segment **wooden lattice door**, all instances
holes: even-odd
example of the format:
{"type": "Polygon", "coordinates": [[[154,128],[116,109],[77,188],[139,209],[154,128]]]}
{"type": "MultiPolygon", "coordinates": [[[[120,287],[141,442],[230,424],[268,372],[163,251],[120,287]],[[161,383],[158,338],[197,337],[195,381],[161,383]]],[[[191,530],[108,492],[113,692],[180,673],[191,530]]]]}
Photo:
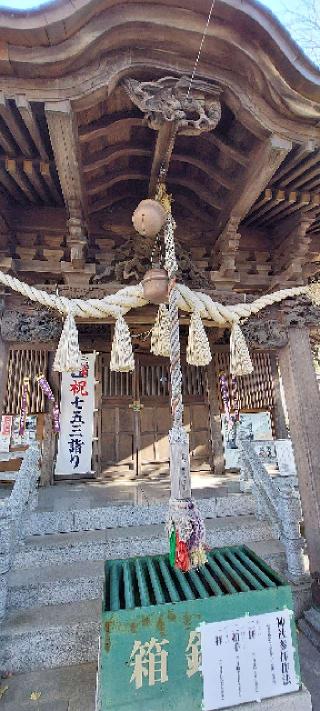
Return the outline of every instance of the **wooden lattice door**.
{"type": "MultiPolygon", "coordinates": [[[[165,474],[169,472],[169,453],[168,432],[171,426],[170,403],[170,376],[168,359],[157,358],[148,354],[135,354],[135,373],[112,373],[109,368],[109,357],[106,353],[102,358],[102,397],[101,420],[101,471],[107,473],[115,470],[130,471],[137,475],[165,474]]],[[[191,470],[211,469],[212,457],[206,375],[206,371],[183,364],[183,388],[185,407],[185,424],[190,436],[191,470]]]]}

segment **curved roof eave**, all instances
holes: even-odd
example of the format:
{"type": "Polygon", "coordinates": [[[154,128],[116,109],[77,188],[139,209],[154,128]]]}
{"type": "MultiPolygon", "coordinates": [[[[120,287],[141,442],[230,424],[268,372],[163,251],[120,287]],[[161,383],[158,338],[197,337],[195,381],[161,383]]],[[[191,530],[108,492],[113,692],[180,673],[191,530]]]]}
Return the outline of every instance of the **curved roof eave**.
{"type": "MultiPolygon", "coordinates": [[[[24,76],[23,65],[30,64],[31,69],[26,71],[25,76],[43,76],[43,63],[56,67],[55,78],[70,72],[71,63],[66,69],[61,61],[62,47],[68,52],[72,43],[72,38],[78,33],[82,33],[81,51],[84,55],[96,41],[91,32],[90,26],[99,14],[111,9],[115,11],[121,7],[142,8],[159,8],[164,12],[168,7],[168,16],[171,10],[187,12],[190,18],[190,25],[186,27],[186,32],[191,31],[195,16],[199,20],[206,17],[209,5],[206,0],[159,0],[139,0],[97,0],[51,0],[38,9],[24,11],[0,10],[0,40],[3,48],[0,54],[0,75],[24,76]]],[[[252,46],[256,47],[257,55],[263,53],[265,70],[269,72],[271,78],[279,77],[299,98],[314,102],[320,107],[320,71],[303,52],[271,12],[256,0],[217,0],[213,15],[217,19],[246,36],[246,40],[250,39],[252,46]]],[[[77,69],[82,65],[78,60],[77,69]]],[[[108,32],[107,26],[103,31],[108,32]]]]}

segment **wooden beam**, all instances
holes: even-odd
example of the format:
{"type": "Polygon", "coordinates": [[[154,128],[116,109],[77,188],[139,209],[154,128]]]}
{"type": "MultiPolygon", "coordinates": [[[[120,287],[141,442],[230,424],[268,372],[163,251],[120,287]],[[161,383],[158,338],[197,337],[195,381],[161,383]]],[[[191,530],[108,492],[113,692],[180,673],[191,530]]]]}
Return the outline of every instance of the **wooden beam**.
{"type": "Polygon", "coordinates": [[[15,142],[19,147],[24,157],[33,157],[34,152],[30,143],[28,131],[24,130],[17,119],[8,101],[1,92],[0,97],[0,115],[5,123],[15,142]]]}
{"type": "Polygon", "coordinates": [[[67,228],[67,214],[65,208],[61,207],[37,206],[28,205],[20,208],[12,212],[12,225],[14,231],[32,232],[37,231],[50,235],[50,234],[62,236],[66,234],[67,228]]]}
{"type": "Polygon", "coordinates": [[[82,184],[80,162],[80,151],[78,141],[78,135],[75,115],[69,101],[63,101],[59,102],[45,103],[45,113],[49,131],[50,138],[65,205],[70,209],[70,202],[76,202],[82,210],[85,216],[87,212],[87,203],[85,193],[82,184]]]}
{"type": "Polygon", "coordinates": [[[38,151],[40,156],[43,161],[48,161],[49,159],[48,155],[37,121],[36,117],[30,104],[24,95],[19,95],[15,100],[16,105],[22,119],[25,125],[29,132],[34,144],[38,151]]]}
{"type": "Polygon", "coordinates": [[[48,274],[46,273],[53,274],[59,276],[61,275],[61,262],[57,260],[52,260],[44,261],[36,259],[28,259],[30,260],[22,259],[14,260],[15,271],[20,272],[33,272],[37,274],[43,273],[48,274]]]}
{"type": "Polygon", "coordinates": [[[217,238],[221,233],[231,218],[239,224],[244,219],[259,196],[263,191],[278,168],[292,148],[291,142],[276,135],[273,135],[255,148],[250,155],[250,162],[245,172],[241,175],[236,188],[225,205],[220,219],[217,223],[215,234],[217,238]]]}
{"type": "Polygon", "coordinates": [[[174,147],[177,129],[177,122],[169,122],[164,120],[157,134],[157,136],[154,153],[149,182],[149,196],[153,198],[155,195],[160,173],[162,173],[162,178],[165,179],[169,168],[171,157],[174,147]]]}

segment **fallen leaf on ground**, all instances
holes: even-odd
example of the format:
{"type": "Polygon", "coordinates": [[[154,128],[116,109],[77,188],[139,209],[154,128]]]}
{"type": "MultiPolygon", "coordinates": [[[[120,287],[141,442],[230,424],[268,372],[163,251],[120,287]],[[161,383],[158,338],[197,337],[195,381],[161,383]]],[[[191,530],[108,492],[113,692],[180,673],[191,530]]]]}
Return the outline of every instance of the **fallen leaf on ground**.
{"type": "Polygon", "coordinates": [[[2,698],[8,689],[10,687],[6,686],[0,686],[0,699],[2,698]]]}
{"type": "Polygon", "coordinates": [[[35,691],[31,693],[30,698],[33,701],[38,701],[40,698],[42,694],[39,691],[35,692],[35,691]]]}

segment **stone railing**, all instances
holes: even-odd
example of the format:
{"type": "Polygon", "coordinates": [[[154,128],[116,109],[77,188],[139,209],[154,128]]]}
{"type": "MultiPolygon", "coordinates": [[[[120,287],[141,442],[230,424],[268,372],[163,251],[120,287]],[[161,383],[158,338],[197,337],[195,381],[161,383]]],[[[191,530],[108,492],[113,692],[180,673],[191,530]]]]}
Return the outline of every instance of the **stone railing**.
{"type": "Polygon", "coordinates": [[[256,500],[257,514],[258,518],[267,518],[279,525],[280,539],[284,546],[286,554],[288,572],[291,579],[297,581],[306,575],[303,553],[304,542],[300,532],[300,523],[302,519],[302,512],[296,472],[290,440],[282,440],[270,442],[271,446],[275,447],[278,469],[272,476],[266,468],[264,462],[258,452],[269,443],[265,442],[250,442],[243,439],[240,443],[241,455],[241,478],[245,488],[251,488],[256,500]]]}
{"type": "Polygon", "coordinates": [[[23,538],[23,532],[26,519],[32,510],[36,508],[38,497],[37,490],[37,486],[40,475],[40,452],[39,445],[34,443],[27,451],[22,462],[17,478],[10,496],[4,502],[0,509],[0,620],[4,617],[6,610],[6,603],[8,587],[8,580],[15,553],[19,544],[23,538]]]}

